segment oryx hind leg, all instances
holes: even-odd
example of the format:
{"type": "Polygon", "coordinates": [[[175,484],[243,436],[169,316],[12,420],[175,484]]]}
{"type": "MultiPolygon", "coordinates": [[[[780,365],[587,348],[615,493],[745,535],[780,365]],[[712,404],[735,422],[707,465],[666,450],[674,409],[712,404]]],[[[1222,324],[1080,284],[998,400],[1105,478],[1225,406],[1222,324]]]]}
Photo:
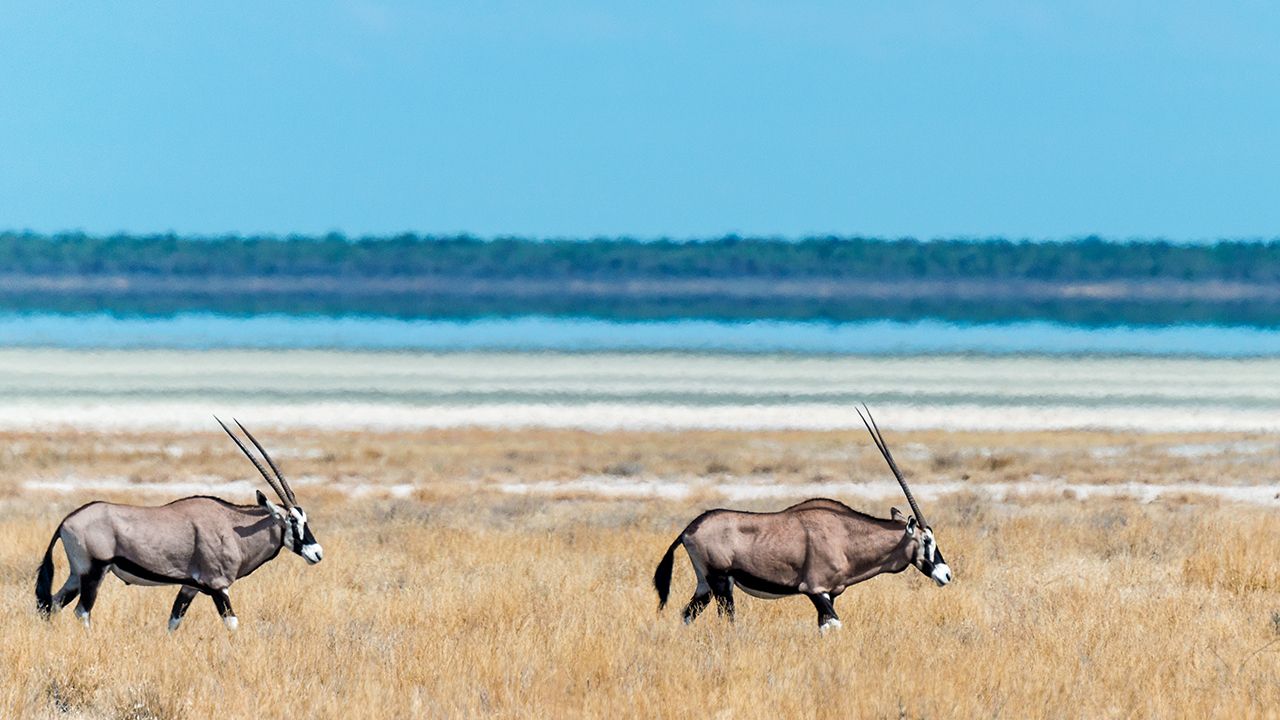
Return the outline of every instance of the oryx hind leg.
{"type": "Polygon", "coordinates": [[[71,574],[63,585],[54,595],[51,601],[50,613],[55,613],[72,601],[76,599],[80,592],[80,576],[75,574],[71,574]]]}
{"type": "Polygon", "coordinates": [[[50,612],[55,613],[70,603],[78,597],[81,591],[82,576],[90,572],[92,564],[83,545],[76,536],[64,529],[60,535],[64,551],[68,560],[69,574],[67,579],[59,590],[52,596],[50,612]]]}
{"type": "Polygon", "coordinates": [[[179,591],[173,605],[168,625],[169,632],[172,632],[178,629],[190,605],[194,598],[199,592],[196,588],[188,586],[183,586],[179,591]]]}
{"type": "Polygon", "coordinates": [[[731,623],[734,619],[735,611],[734,599],[732,592],[733,583],[732,579],[728,574],[720,573],[712,573],[707,577],[711,591],[717,603],[718,614],[728,618],[731,623]]]}
{"type": "Polygon", "coordinates": [[[238,627],[238,619],[235,614],[230,602],[228,591],[225,588],[220,590],[212,590],[211,595],[219,614],[222,618],[227,629],[234,632],[238,627]]]}
{"type": "Polygon", "coordinates": [[[91,563],[90,570],[79,577],[80,593],[80,599],[75,610],[75,614],[84,624],[87,629],[90,625],[90,614],[95,604],[100,584],[109,566],[107,563],[91,563]]]}
{"type": "Polygon", "coordinates": [[[711,588],[707,580],[706,573],[699,557],[687,547],[691,563],[695,572],[697,584],[693,595],[682,611],[682,617],[685,624],[691,624],[703,610],[709,605],[711,598],[711,588]]]}
{"type": "Polygon", "coordinates": [[[705,592],[696,592],[683,609],[682,617],[685,624],[692,623],[703,610],[710,604],[711,594],[709,590],[705,592]]]}

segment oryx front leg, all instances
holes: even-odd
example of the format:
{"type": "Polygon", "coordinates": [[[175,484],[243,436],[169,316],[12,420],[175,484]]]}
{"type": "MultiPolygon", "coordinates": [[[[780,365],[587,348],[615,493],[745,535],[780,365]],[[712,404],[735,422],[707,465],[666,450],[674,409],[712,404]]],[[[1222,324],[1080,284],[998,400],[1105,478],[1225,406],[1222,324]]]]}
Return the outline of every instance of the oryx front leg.
{"type": "Polygon", "coordinates": [[[818,622],[820,631],[824,632],[833,629],[837,629],[843,626],[838,617],[834,608],[833,600],[828,593],[814,593],[807,595],[814,605],[818,613],[818,622]]]}
{"type": "Polygon", "coordinates": [[[238,627],[238,620],[231,606],[227,589],[213,590],[211,595],[219,614],[222,618],[227,629],[234,632],[238,627]]]}
{"type": "Polygon", "coordinates": [[[183,586],[179,591],[173,605],[168,625],[169,632],[176,631],[181,624],[184,617],[190,605],[194,598],[198,593],[198,589],[188,586],[183,586]]]}

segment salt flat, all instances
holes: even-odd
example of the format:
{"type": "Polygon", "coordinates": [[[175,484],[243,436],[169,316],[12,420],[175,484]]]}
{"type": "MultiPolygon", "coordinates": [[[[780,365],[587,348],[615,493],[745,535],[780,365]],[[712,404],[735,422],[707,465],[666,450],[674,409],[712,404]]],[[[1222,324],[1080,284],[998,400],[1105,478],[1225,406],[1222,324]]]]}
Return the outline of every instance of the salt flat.
{"type": "Polygon", "coordinates": [[[0,349],[0,429],[63,427],[100,430],[204,429],[212,413],[235,415],[260,426],[379,430],[463,427],[617,429],[833,429],[861,427],[852,406],[865,400],[889,428],[1003,430],[1097,429],[1147,431],[1280,431],[1280,359],[1236,359],[1040,356],[944,356],[890,357],[653,353],[448,352],[434,353],[298,350],[128,350],[0,349]]]}

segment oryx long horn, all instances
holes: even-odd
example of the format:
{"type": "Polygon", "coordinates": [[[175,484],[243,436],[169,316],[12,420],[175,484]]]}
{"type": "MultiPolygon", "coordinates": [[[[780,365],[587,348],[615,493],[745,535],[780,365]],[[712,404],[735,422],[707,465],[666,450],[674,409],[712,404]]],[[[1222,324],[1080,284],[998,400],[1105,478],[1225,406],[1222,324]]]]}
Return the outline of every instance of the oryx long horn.
{"type": "Polygon", "coordinates": [[[260,452],[278,479],[281,485],[288,496],[288,502],[293,505],[296,505],[296,497],[288,483],[265,449],[247,429],[238,420],[233,418],[234,421],[260,452]]]}
{"type": "Polygon", "coordinates": [[[908,486],[902,473],[896,464],[873,418],[869,409],[864,403],[862,408],[867,410],[864,417],[862,411],[855,408],[872,436],[878,448],[887,462],[899,483],[910,505],[918,523],[924,528],[928,526],[908,486]]]}
{"type": "Polygon", "coordinates": [[[287,507],[291,507],[292,503],[282,488],[266,471],[256,458],[249,452],[245,446],[220,419],[215,416],[215,418],[224,430],[252,463],[268,484],[287,507]]]}

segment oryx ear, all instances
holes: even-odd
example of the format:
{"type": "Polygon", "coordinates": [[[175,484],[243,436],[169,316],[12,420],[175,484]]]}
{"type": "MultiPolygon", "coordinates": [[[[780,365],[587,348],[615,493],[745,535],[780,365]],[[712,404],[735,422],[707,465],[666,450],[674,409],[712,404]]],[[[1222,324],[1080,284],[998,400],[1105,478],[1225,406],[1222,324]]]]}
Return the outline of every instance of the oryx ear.
{"type": "Polygon", "coordinates": [[[914,536],[917,526],[917,520],[913,515],[908,521],[906,531],[907,536],[914,536]]]}
{"type": "Polygon", "coordinates": [[[256,493],[258,504],[267,509],[275,518],[279,519],[283,518],[283,510],[277,505],[273,503],[258,489],[256,493]]]}
{"type": "Polygon", "coordinates": [[[906,524],[908,521],[907,517],[896,507],[891,507],[891,517],[893,521],[900,523],[906,524]]]}

